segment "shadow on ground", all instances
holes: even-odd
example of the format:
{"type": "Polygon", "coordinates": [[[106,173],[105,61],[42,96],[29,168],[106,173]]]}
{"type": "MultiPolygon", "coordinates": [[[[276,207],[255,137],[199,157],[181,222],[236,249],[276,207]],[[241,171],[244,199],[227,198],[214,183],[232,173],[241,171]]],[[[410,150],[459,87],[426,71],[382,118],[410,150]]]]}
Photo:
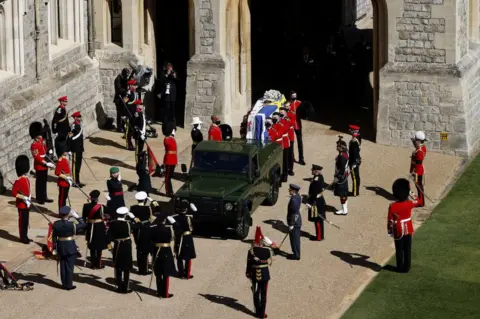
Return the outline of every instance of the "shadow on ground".
{"type": "Polygon", "coordinates": [[[371,257],[364,255],[363,255],[356,253],[350,253],[338,251],[331,251],[330,253],[334,256],[338,257],[339,258],[343,261],[347,263],[351,266],[353,265],[362,267],[370,269],[376,272],[380,272],[382,268],[380,265],[374,262],[369,261],[367,260],[371,257]]]}
{"type": "Polygon", "coordinates": [[[242,304],[238,303],[238,300],[230,297],[220,296],[221,295],[203,294],[198,294],[201,296],[213,303],[214,303],[226,306],[237,311],[241,312],[250,316],[255,316],[255,313],[242,304]]]}

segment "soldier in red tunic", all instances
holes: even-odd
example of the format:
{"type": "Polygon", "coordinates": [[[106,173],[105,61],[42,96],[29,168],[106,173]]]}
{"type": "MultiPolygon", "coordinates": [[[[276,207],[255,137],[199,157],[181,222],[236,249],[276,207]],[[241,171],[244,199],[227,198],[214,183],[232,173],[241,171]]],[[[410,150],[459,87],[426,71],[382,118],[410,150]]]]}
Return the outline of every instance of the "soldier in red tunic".
{"type": "Polygon", "coordinates": [[[420,206],[421,201],[413,200],[409,200],[410,190],[410,183],[407,179],[399,178],[393,184],[392,191],[397,201],[389,205],[387,228],[388,232],[395,240],[396,258],[397,268],[398,272],[409,272],[411,264],[411,253],[412,237],[414,230],[411,218],[413,208],[420,206]]]}
{"type": "Polygon", "coordinates": [[[58,154],[60,157],[57,163],[55,170],[55,174],[58,178],[57,181],[57,185],[59,189],[58,205],[59,209],[64,206],[68,206],[67,205],[66,201],[69,195],[69,191],[70,187],[73,183],[73,179],[70,175],[71,173],[69,163],[67,158],[68,154],[67,149],[62,146],[58,148],[58,154]]]}
{"type": "MultiPolygon", "coordinates": [[[[295,134],[297,138],[297,143],[299,159],[298,163],[301,165],[305,165],[303,150],[302,127],[300,112],[300,108],[303,103],[297,99],[297,93],[294,91],[290,91],[290,112],[295,114],[294,126],[295,134]]],[[[291,115],[289,115],[292,119],[291,115]]]]}
{"type": "Polygon", "coordinates": [[[208,140],[221,141],[223,140],[222,133],[222,132],[219,126],[221,122],[220,121],[219,117],[215,115],[212,115],[211,118],[212,123],[209,128],[208,135],[208,140]]]}
{"type": "Polygon", "coordinates": [[[29,179],[27,175],[30,169],[30,160],[26,155],[21,155],[16,158],[15,167],[18,178],[14,184],[11,192],[12,196],[16,198],[16,205],[18,212],[18,221],[19,233],[20,241],[25,244],[29,244],[32,240],[28,238],[29,213],[29,209],[31,205],[31,200],[30,183],[29,179]]]}
{"type": "Polygon", "coordinates": [[[173,191],[171,179],[174,173],[175,167],[178,163],[177,150],[177,144],[175,139],[174,124],[170,122],[163,127],[163,132],[165,136],[164,141],[165,152],[163,164],[165,165],[165,183],[166,195],[172,198],[174,193],[173,191]]]}
{"type": "Polygon", "coordinates": [[[425,133],[421,131],[417,131],[412,139],[413,144],[415,148],[412,154],[411,158],[410,173],[415,182],[417,190],[418,197],[421,203],[419,206],[423,207],[425,202],[424,197],[424,169],[423,162],[426,156],[427,149],[424,143],[426,140],[425,133]]]}
{"type": "Polygon", "coordinates": [[[55,167],[53,163],[47,161],[46,155],[47,151],[47,147],[42,136],[43,127],[40,122],[33,122],[29,128],[29,132],[31,137],[34,141],[31,146],[31,150],[34,161],[34,167],[36,175],[36,181],[35,185],[36,193],[36,200],[39,204],[50,203],[54,201],[48,198],[47,193],[47,184],[48,168],[53,168],[55,167]]]}
{"type": "Polygon", "coordinates": [[[288,149],[288,173],[291,177],[295,175],[293,170],[294,164],[294,151],[295,133],[294,129],[295,125],[295,114],[289,111],[289,102],[287,102],[284,107],[280,108],[280,112],[282,119],[287,126],[287,132],[290,145],[288,149]]]}
{"type": "Polygon", "coordinates": [[[288,132],[289,126],[287,121],[281,118],[281,114],[278,112],[273,112],[272,117],[274,123],[273,127],[277,132],[277,142],[281,138],[282,142],[283,156],[282,182],[288,182],[288,171],[289,163],[288,165],[290,141],[288,137],[288,132]]]}

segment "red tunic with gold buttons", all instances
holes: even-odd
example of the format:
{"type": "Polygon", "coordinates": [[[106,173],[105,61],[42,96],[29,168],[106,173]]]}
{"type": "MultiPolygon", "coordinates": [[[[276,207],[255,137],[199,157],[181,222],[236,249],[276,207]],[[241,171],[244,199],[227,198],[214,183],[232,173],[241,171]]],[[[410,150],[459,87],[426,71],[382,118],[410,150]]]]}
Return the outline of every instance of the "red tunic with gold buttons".
{"type": "Polygon", "coordinates": [[[177,150],[177,146],[175,138],[173,136],[169,136],[164,138],[164,142],[165,152],[164,159],[163,163],[166,165],[177,165],[178,163],[177,150]]]}
{"type": "Polygon", "coordinates": [[[221,141],[223,140],[222,136],[222,132],[220,128],[217,125],[213,124],[212,124],[209,129],[208,134],[208,140],[221,141]]]}
{"type": "MultiPolygon", "coordinates": [[[[290,112],[295,114],[294,127],[295,130],[299,130],[300,128],[299,121],[298,123],[297,116],[297,111],[300,106],[302,103],[301,101],[295,100],[290,103],[290,112]]],[[[288,115],[291,119],[292,118],[290,114],[288,115]]]]}
{"type": "Polygon", "coordinates": [[[45,161],[46,150],[46,146],[43,139],[39,140],[36,140],[32,143],[31,148],[32,155],[34,159],[34,169],[37,171],[47,170],[48,168],[47,166],[43,164],[43,161],[45,161]]]}
{"type": "Polygon", "coordinates": [[[424,169],[423,162],[426,156],[426,154],[427,150],[425,145],[423,145],[419,148],[416,148],[412,154],[411,159],[410,173],[414,173],[418,175],[424,175],[424,169]]]}
{"type": "MultiPolygon", "coordinates": [[[[55,174],[56,176],[60,176],[62,174],[69,176],[71,173],[69,163],[67,158],[61,157],[58,161],[55,170],[55,174]]],[[[66,180],[62,178],[58,178],[57,183],[58,187],[69,187],[70,185],[66,180]]]]}
{"type": "Polygon", "coordinates": [[[289,131],[291,126],[291,122],[285,118],[281,118],[283,119],[280,119],[279,123],[282,124],[282,134],[283,142],[285,147],[283,148],[290,148],[291,145],[290,144],[289,131]]]}
{"type": "Polygon", "coordinates": [[[294,142],[295,136],[295,129],[296,117],[295,113],[294,113],[290,111],[290,112],[287,113],[288,119],[289,120],[287,120],[290,126],[288,132],[289,141],[294,142]]]}
{"type": "MultiPolygon", "coordinates": [[[[11,192],[13,197],[15,197],[19,194],[29,197],[30,195],[30,182],[27,176],[21,176],[15,181],[11,192]]],[[[19,209],[27,209],[27,205],[26,204],[22,199],[16,198],[16,207],[19,209]]]]}
{"type": "Polygon", "coordinates": [[[412,209],[422,204],[416,201],[409,200],[404,201],[396,202],[390,204],[388,214],[387,228],[389,233],[393,233],[394,239],[399,239],[406,235],[412,235],[414,232],[413,224],[411,219],[412,213],[412,209]]]}

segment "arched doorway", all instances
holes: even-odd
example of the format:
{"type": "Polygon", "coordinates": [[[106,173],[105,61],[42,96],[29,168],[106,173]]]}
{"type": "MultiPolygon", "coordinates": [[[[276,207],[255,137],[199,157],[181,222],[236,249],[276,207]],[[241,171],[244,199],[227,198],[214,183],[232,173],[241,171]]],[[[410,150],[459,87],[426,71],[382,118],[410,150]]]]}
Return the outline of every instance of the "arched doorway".
{"type": "Polygon", "coordinates": [[[250,58],[247,58],[247,73],[251,72],[252,102],[259,98],[268,89],[279,89],[285,94],[292,89],[298,91],[300,99],[312,102],[315,109],[315,116],[311,119],[329,125],[333,130],[346,131],[348,124],[359,124],[362,128],[363,137],[375,140],[378,108],[379,71],[386,64],[388,55],[387,44],[387,11],[385,0],[372,0],[373,23],[366,19],[366,28],[349,23],[352,18],[344,1],[333,1],[322,4],[322,10],[318,11],[318,1],[310,0],[248,0],[248,13],[251,18],[249,35],[243,42],[251,43],[250,58]]]}
{"type": "MultiPolygon", "coordinates": [[[[194,0],[162,0],[160,1],[155,1],[155,28],[157,72],[156,77],[158,79],[165,74],[163,68],[166,62],[171,62],[177,75],[176,96],[176,118],[177,126],[184,126],[186,91],[187,69],[187,63],[193,54],[195,49],[194,40],[194,0]]],[[[163,121],[163,116],[156,111],[156,121],[163,121]]],[[[157,88],[157,91],[161,88],[157,88]]]]}

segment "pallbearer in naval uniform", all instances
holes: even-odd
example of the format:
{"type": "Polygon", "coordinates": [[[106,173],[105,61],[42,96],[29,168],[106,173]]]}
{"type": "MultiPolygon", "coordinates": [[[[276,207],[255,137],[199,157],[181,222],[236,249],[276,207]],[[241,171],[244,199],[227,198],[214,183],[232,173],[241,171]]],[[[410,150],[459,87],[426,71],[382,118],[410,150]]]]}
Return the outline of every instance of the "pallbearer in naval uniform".
{"type": "Polygon", "coordinates": [[[309,187],[308,199],[307,203],[308,211],[308,220],[314,223],[316,235],[310,239],[316,241],[320,241],[325,238],[324,227],[324,219],[326,216],[326,203],[323,195],[324,185],[324,179],[322,173],[323,167],[313,164],[311,169],[313,177],[309,187]]]}
{"type": "Polygon", "coordinates": [[[412,209],[421,206],[422,202],[416,199],[410,200],[408,196],[411,196],[410,183],[407,179],[399,178],[393,184],[392,191],[397,201],[389,205],[387,226],[388,234],[394,238],[395,244],[396,255],[397,271],[406,273],[409,272],[411,264],[411,255],[412,237],[414,230],[411,218],[412,218],[412,209]]]}
{"type": "Polygon", "coordinates": [[[270,279],[270,275],[269,266],[271,265],[274,252],[269,246],[272,245],[272,241],[262,235],[261,228],[257,226],[253,245],[249,250],[247,256],[246,277],[251,280],[255,312],[257,318],[267,318],[266,309],[268,284],[270,279]]]}

